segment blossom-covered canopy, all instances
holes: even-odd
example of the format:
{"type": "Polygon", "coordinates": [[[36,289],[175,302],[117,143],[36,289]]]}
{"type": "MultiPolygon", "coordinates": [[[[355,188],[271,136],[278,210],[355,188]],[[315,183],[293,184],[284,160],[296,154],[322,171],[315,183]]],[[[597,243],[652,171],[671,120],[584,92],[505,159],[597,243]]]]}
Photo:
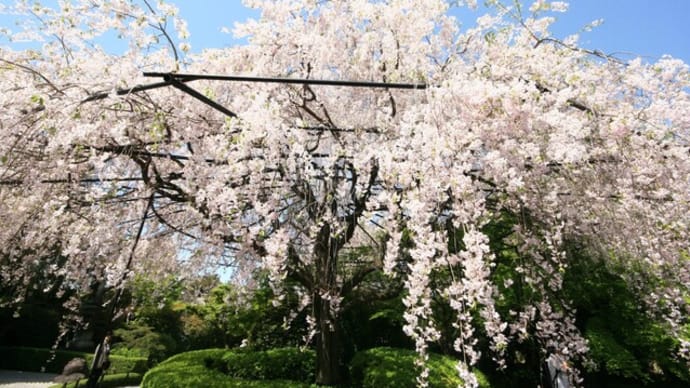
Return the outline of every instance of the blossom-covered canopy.
{"type": "MultiPolygon", "coordinates": [[[[529,11],[495,2],[495,13],[478,18],[476,27],[462,30],[443,0],[338,1],[284,0],[245,2],[261,10],[261,18],[236,25],[235,32],[246,44],[189,54],[186,26],[173,6],[161,2],[114,0],[59,1],[59,10],[24,0],[4,11],[26,16],[23,30],[8,32],[13,38],[41,42],[29,49],[0,48],[0,218],[0,283],[15,284],[18,298],[39,261],[58,250],[68,261],[50,270],[68,278],[63,287],[81,287],[97,276],[116,286],[127,270],[186,275],[230,265],[238,279],[258,267],[267,268],[276,282],[290,275],[309,291],[319,343],[327,343],[345,293],[356,287],[368,272],[381,270],[404,279],[406,329],[421,355],[440,334],[431,321],[430,294],[444,294],[457,314],[459,370],[469,385],[475,382],[469,368],[481,357],[475,346],[479,327],[491,340],[492,356],[500,366],[506,344],[534,334],[546,354],[576,360],[585,354],[588,346],[574,324],[573,311],[559,293],[569,257],[563,243],[577,240],[588,255],[623,268],[630,287],[645,296],[644,306],[665,320],[672,331],[687,323],[689,290],[690,74],[686,63],[667,57],[651,65],[638,60],[625,63],[578,48],[576,35],[560,42],[547,32],[553,13],[566,7],[562,2],[537,1],[529,11]],[[135,89],[157,81],[142,75],[147,71],[426,84],[426,90],[407,90],[195,80],[185,84],[237,115],[228,116],[173,87],[135,89]],[[519,257],[515,279],[498,283],[493,275],[495,254],[484,226],[507,212],[518,217],[509,238],[519,257]],[[532,289],[534,297],[521,310],[499,315],[494,303],[518,280],[532,289]],[[354,245],[372,245],[376,252],[355,265],[342,264],[341,250],[354,245]],[[115,56],[100,47],[98,37],[115,32],[129,47],[115,56]],[[440,289],[431,289],[430,275],[450,267],[454,277],[440,289]],[[146,223],[131,268],[126,267],[143,215],[146,223]],[[448,240],[460,234],[455,248],[448,240]]],[[[678,354],[688,357],[689,343],[681,341],[678,354]]]]}

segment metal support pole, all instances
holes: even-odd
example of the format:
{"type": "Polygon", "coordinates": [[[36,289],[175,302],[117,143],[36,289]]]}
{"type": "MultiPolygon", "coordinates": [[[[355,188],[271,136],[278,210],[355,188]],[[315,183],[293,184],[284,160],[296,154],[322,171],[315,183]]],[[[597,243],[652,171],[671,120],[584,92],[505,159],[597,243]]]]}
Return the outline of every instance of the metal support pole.
{"type": "Polygon", "coordinates": [[[208,80],[246,82],[275,83],[334,86],[351,87],[381,88],[388,89],[426,89],[427,85],[423,83],[388,83],[382,82],[360,81],[327,80],[311,79],[284,78],[268,77],[233,76],[217,75],[207,75],[153,72],[143,72],[144,77],[161,77],[165,79],[173,78],[180,81],[199,80],[203,79],[208,80]]]}
{"type": "Polygon", "coordinates": [[[184,92],[208,105],[230,117],[237,117],[237,115],[233,112],[190,87],[182,83],[183,82],[175,77],[170,76],[166,76],[165,81],[170,83],[170,85],[184,92]]]}

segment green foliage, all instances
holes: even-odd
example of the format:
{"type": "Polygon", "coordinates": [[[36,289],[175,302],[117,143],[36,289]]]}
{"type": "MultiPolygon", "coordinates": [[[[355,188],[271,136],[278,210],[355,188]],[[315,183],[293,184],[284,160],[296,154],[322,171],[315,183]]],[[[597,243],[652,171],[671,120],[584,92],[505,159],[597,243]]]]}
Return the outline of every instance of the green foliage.
{"type": "MultiPolygon", "coordinates": [[[[343,333],[342,337],[347,339],[343,344],[345,354],[344,361],[348,362],[357,352],[367,349],[383,346],[405,348],[413,346],[412,340],[404,334],[403,329],[404,322],[403,315],[405,308],[400,295],[396,295],[392,298],[386,299],[378,299],[369,292],[362,295],[355,293],[353,299],[349,298],[345,300],[348,304],[346,309],[341,314],[341,321],[343,333]]],[[[378,281],[383,275],[377,272],[368,275],[376,280],[366,279],[365,282],[371,282],[378,281]]],[[[388,280],[383,278],[382,282],[388,280]]]]}
{"type": "Polygon", "coordinates": [[[124,357],[148,358],[148,353],[145,349],[139,348],[130,348],[123,346],[125,345],[117,344],[111,348],[111,355],[123,356],[124,357]]]}
{"type": "Polygon", "coordinates": [[[605,323],[600,318],[596,317],[588,321],[585,331],[590,347],[590,357],[604,367],[608,373],[628,378],[637,378],[643,381],[648,381],[649,377],[643,371],[640,364],[632,353],[627,349],[618,343],[613,333],[608,330],[605,323]]]}
{"type": "MultiPolygon", "coordinates": [[[[514,236],[514,228],[518,221],[518,217],[506,210],[495,211],[481,230],[489,237],[489,248],[495,259],[491,268],[490,280],[499,290],[494,306],[503,319],[509,322],[515,319],[510,311],[522,311],[525,306],[541,298],[529,284],[523,281],[524,275],[520,273],[519,267],[523,264],[516,247],[519,243],[514,236]]],[[[519,342],[511,342],[505,352],[506,370],[499,370],[490,357],[495,353],[490,347],[490,339],[483,326],[484,321],[479,312],[480,306],[476,304],[467,307],[472,316],[472,322],[477,340],[476,347],[483,355],[476,367],[488,373],[492,384],[503,386],[541,386],[540,365],[543,361],[540,344],[532,338],[519,342]]],[[[441,339],[429,345],[431,350],[443,354],[456,354],[454,342],[461,334],[456,324],[458,313],[451,305],[448,296],[441,292],[432,293],[433,323],[441,333],[441,339]]],[[[444,289],[457,279],[464,276],[464,267],[460,264],[451,268],[444,266],[434,271],[429,279],[432,289],[444,289]]],[[[457,254],[465,249],[463,229],[455,226],[451,220],[447,220],[444,225],[437,226],[444,228],[448,238],[448,251],[457,254]]],[[[527,330],[535,330],[533,326],[527,330]]]]}
{"type": "Polygon", "coordinates": [[[123,328],[115,330],[114,335],[121,341],[113,345],[112,354],[143,357],[148,359],[150,365],[154,365],[173,354],[176,347],[176,342],[171,336],[153,331],[151,327],[145,324],[138,324],[134,323],[128,325],[123,328]]]}
{"type": "Polygon", "coordinates": [[[277,388],[286,387],[309,387],[309,384],[285,380],[253,381],[249,380],[235,379],[214,368],[207,367],[207,365],[218,365],[222,362],[224,355],[234,352],[224,349],[206,349],[179,354],[161,363],[146,374],[141,384],[141,388],[191,388],[202,387],[215,388],[238,387],[273,387],[277,388]]]}
{"type": "MultiPolygon", "coordinates": [[[[109,358],[111,364],[107,372],[110,374],[119,374],[132,372],[142,374],[146,372],[149,368],[147,359],[142,357],[127,357],[116,355],[111,355],[109,358]]],[[[87,356],[87,365],[91,365],[93,357],[93,353],[87,356]]]]}
{"type": "Polygon", "coordinates": [[[236,314],[238,297],[236,289],[230,285],[219,285],[210,290],[203,303],[191,304],[187,306],[181,318],[181,325],[188,347],[192,349],[220,346],[233,347],[239,345],[242,340],[241,335],[244,330],[237,330],[239,326],[231,322],[238,318],[236,314]]]}
{"type": "Polygon", "coordinates": [[[183,337],[180,319],[186,305],[181,301],[184,285],[178,280],[171,277],[162,281],[155,281],[142,276],[137,276],[129,287],[129,297],[135,309],[135,317],[134,322],[130,322],[129,328],[136,326],[148,327],[152,332],[164,333],[177,342],[181,342],[183,337]]]}
{"type": "Polygon", "coordinates": [[[179,362],[193,364],[200,363],[204,365],[208,364],[208,360],[220,360],[228,351],[228,349],[204,349],[202,350],[198,350],[181,353],[167,359],[160,363],[159,365],[163,365],[175,363],[179,362]]]}
{"type": "MultiPolygon", "coordinates": [[[[284,348],[258,352],[242,350],[210,349],[181,353],[162,362],[146,374],[141,384],[141,388],[161,388],[204,387],[216,388],[233,387],[315,387],[307,382],[314,380],[313,371],[315,356],[311,350],[305,352],[291,348],[284,348]]],[[[414,362],[417,356],[413,351],[390,348],[377,348],[356,354],[351,369],[355,378],[352,382],[352,386],[371,387],[400,387],[415,386],[417,373],[414,362]]],[[[431,354],[428,364],[431,370],[429,381],[431,387],[457,386],[461,383],[456,370],[457,359],[431,354]]],[[[489,387],[487,380],[480,372],[477,372],[481,387],[489,387]]]]}
{"type": "MultiPolygon", "coordinates": [[[[645,311],[640,295],[629,288],[625,273],[638,277],[645,273],[644,268],[631,268],[618,265],[615,258],[593,259],[583,245],[570,240],[566,245],[569,265],[561,269],[564,277],[563,297],[577,313],[575,321],[590,345],[590,359],[584,377],[588,386],[607,386],[620,381],[627,385],[689,385],[690,374],[686,365],[675,357],[679,344],[664,321],[645,311]]],[[[516,216],[502,211],[482,229],[490,238],[490,248],[496,257],[491,276],[492,282],[498,287],[500,296],[496,301],[496,310],[505,318],[510,317],[509,311],[520,311],[531,301],[544,297],[533,287],[521,280],[523,276],[518,271],[521,262],[512,228],[517,221],[516,216]]],[[[507,369],[491,373],[492,382],[508,386],[534,386],[540,383],[539,371],[545,357],[540,345],[533,337],[523,342],[510,344],[506,352],[507,369]]],[[[455,314],[442,297],[435,294],[433,303],[435,323],[444,336],[437,346],[445,353],[452,353],[452,343],[444,339],[457,337],[454,326],[455,314]]],[[[463,250],[462,231],[448,227],[449,251],[463,250]]],[[[433,284],[432,288],[442,288],[450,276],[445,271],[436,271],[430,280],[433,284]]],[[[479,341],[477,347],[485,354],[489,353],[488,339],[478,324],[479,341]]],[[[494,369],[496,365],[484,358],[478,367],[484,370],[494,369]]],[[[474,315],[475,322],[481,322],[480,318],[474,315]]],[[[647,279],[646,283],[654,283],[654,279],[647,279]]],[[[458,267],[456,277],[463,270],[458,267]]]]}
{"type": "MultiPolygon", "coordinates": [[[[366,350],[355,355],[350,366],[352,385],[360,387],[411,387],[416,386],[416,379],[419,374],[419,370],[414,364],[418,356],[414,351],[384,347],[366,350]]],[[[459,377],[456,368],[458,360],[445,356],[430,353],[427,365],[430,370],[428,381],[430,387],[448,387],[461,386],[463,382],[459,377]]],[[[485,376],[481,372],[474,370],[478,377],[481,388],[490,386],[485,376]]]]}
{"type": "Polygon", "coordinates": [[[281,303],[277,307],[273,303],[277,297],[270,286],[267,273],[257,273],[256,280],[259,285],[247,304],[236,303],[237,309],[235,317],[230,323],[229,327],[242,336],[248,346],[255,349],[267,349],[285,347],[298,347],[302,342],[302,337],[306,334],[305,311],[293,318],[289,326],[285,326],[285,318],[298,309],[298,297],[289,283],[285,284],[281,303]]]}
{"type": "Polygon", "coordinates": [[[220,359],[227,350],[221,349],[207,349],[178,354],[164,361],[146,373],[140,385],[144,388],[164,388],[187,387],[221,387],[220,382],[228,377],[221,372],[216,370],[207,368],[206,363],[211,361],[220,359]]]}
{"type": "MultiPolygon", "coordinates": [[[[93,355],[89,353],[61,350],[52,351],[50,349],[21,347],[0,347],[0,369],[5,369],[38,372],[61,373],[64,366],[68,362],[74,358],[86,358],[87,366],[92,364],[93,355]]],[[[108,370],[108,374],[133,373],[144,373],[147,369],[147,363],[145,358],[133,358],[111,355],[110,357],[111,365],[108,370]]]]}
{"type": "MultiPolygon", "coordinates": [[[[139,385],[144,375],[137,373],[130,373],[112,374],[108,373],[103,376],[99,383],[99,388],[114,388],[118,387],[139,385]]],[[[62,384],[56,384],[49,387],[50,388],[70,388],[85,387],[88,379],[87,378],[64,385],[62,384]]]]}
{"type": "Polygon", "coordinates": [[[188,305],[181,319],[184,334],[190,349],[216,346],[229,347],[237,347],[243,342],[253,349],[266,349],[289,346],[298,346],[305,331],[304,318],[303,314],[294,319],[291,326],[287,327],[284,322],[285,317],[296,309],[297,299],[293,292],[287,291],[281,305],[276,307],[273,303],[275,296],[270,286],[266,274],[256,274],[259,286],[253,295],[241,295],[234,285],[220,285],[213,288],[203,303],[188,305]]]}
{"type": "MultiPolygon", "coordinates": [[[[232,377],[250,380],[269,380],[282,379],[299,381],[307,383],[314,381],[314,367],[316,359],[314,351],[310,350],[302,350],[295,348],[279,348],[263,351],[229,351],[222,358],[221,371],[232,377]]],[[[211,367],[217,366],[211,363],[211,367]]]]}
{"type": "Polygon", "coordinates": [[[590,344],[590,357],[593,363],[584,378],[598,382],[592,386],[607,386],[614,377],[628,380],[635,384],[644,384],[672,386],[675,384],[681,386],[690,384],[690,374],[686,365],[674,357],[679,344],[664,321],[656,318],[643,310],[640,296],[628,288],[622,274],[625,269],[580,255],[580,251],[575,250],[571,264],[564,279],[564,290],[568,299],[571,299],[578,312],[577,320],[590,344]]]}
{"type": "Polygon", "coordinates": [[[243,343],[253,349],[266,349],[299,345],[306,330],[305,319],[306,311],[294,316],[290,325],[285,325],[285,317],[295,310],[298,303],[295,293],[290,291],[289,284],[280,306],[273,306],[275,296],[268,282],[267,274],[258,272],[255,279],[259,285],[253,294],[242,294],[236,286],[229,284],[219,284],[217,277],[203,277],[190,282],[182,282],[173,278],[157,282],[140,275],[133,280],[123,301],[133,307],[133,319],[114,333],[121,343],[113,346],[113,354],[149,357],[152,366],[177,351],[221,347],[234,348],[243,343]],[[198,295],[205,295],[204,301],[200,301],[198,295]]]}

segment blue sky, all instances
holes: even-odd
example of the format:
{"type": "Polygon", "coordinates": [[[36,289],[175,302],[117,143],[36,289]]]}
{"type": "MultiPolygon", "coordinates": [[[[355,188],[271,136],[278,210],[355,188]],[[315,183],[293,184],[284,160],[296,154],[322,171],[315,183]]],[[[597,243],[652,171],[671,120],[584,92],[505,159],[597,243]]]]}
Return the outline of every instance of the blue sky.
{"type": "MultiPolygon", "coordinates": [[[[553,29],[555,36],[561,38],[576,32],[595,19],[604,18],[604,23],[593,31],[581,33],[581,44],[586,48],[597,49],[609,54],[614,53],[625,60],[640,55],[648,62],[654,62],[665,53],[690,63],[690,0],[571,0],[569,12],[555,15],[558,19],[553,29]]],[[[232,36],[221,32],[222,27],[232,28],[235,22],[260,15],[255,11],[245,8],[239,0],[172,0],[180,9],[181,16],[188,20],[193,52],[206,48],[230,46],[237,43],[232,36]]],[[[474,19],[484,13],[486,9],[480,8],[474,12],[456,9],[452,12],[468,27],[474,24],[474,19]]],[[[0,15],[0,27],[13,27],[14,21],[9,17],[0,15]]],[[[0,0],[0,4],[11,4],[14,0],[0,0]]],[[[524,0],[526,4],[532,0],[524,0]]]]}
{"type": "MultiPolygon", "coordinates": [[[[690,0],[571,0],[569,12],[562,14],[555,14],[558,20],[554,26],[555,35],[561,38],[577,32],[584,26],[596,19],[603,18],[605,22],[591,32],[581,34],[581,44],[587,48],[598,49],[606,53],[618,53],[621,58],[628,59],[639,55],[649,62],[653,62],[666,53],[690,63],[690,0]]],[[[189,0],[177,0],[173,1],[180,9],[181,15],[187,19],[192,36],[191,40],[192,46],[195,51],[205,47],[221,47],[233,44],[232,36],[220,33],[220,28],[224,26],[231,28],[235,22],[258,16],[258,12],[244,8],[239,0],[206,0],[193,2],[189,0]]],[[[467,26],[472,25],[477,17],[484,13],[485,9],[480,7],[476,12],[469,12],[454,10],[454,14],[467,26]]]]}
{"type": "Polygon", "coordinates": [[[583,25],[597,18],[604,18],[604,23],[593,31],[581,35],[582,43],[586,48],[599,49],[606,53],[618,53],[625,58],[631,53],[650,61],[655,61],[665,53],[690,63],[690,1],[686,0],[573,0],[568,13],[560,15],[554,30],[557,36],[562,37],[577,30],[583,25]]]}

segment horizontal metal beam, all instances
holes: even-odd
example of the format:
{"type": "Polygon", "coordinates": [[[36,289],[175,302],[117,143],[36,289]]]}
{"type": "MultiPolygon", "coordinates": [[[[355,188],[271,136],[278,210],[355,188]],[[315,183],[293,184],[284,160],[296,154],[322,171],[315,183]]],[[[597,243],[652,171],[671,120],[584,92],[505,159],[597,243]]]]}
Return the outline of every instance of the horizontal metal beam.
{"type": "Polygon", "coordinates": [[[216,75],[183,74],[177,73],[144,72],[144,77],[160,77],[166,79],[172,78],[183,82],[191,80],[201,80],[199,79],[209,80],[243,82],[268,83],[315,85],[351,87],[377,88],[392,89],[426,89],[427,85],[423,83],[389,83],[381,82],[359,81],[324,80],[316,79],[281,78],[267,77],[236,76],[216,75]]]}
{"type": "MultiPolygon", "coordinates": [[[[143,91],[165,87],[172,85],[170,81],[164,81],[155,83],[135,86],[131,88],[117,89],[115,92],[116,95],[126,95],[143,91]]],[[[92,101],[101,100],[107,98],[112,92],[101,92],[92,95],[81,101],[83,103],[92,101]]],[[[179,82],[187,82],[195,80],[191,77],[183,80],[179,80],[179,82]]]]}
{"type": "MultiPolygon", "coordinates": [[[[114,182],[128,182],[143,181],[143,178],[139,177],[110,178],[77,178],[73,179],[68,177],[68,178],[45,179],[34,181],[43,184],[70,183],[91,183],[114,182]]],[[[20,179],[15,179],[13,180],[0,180],[0,186],[15,186],[24,184],[27,181],[20,179]]]]}

